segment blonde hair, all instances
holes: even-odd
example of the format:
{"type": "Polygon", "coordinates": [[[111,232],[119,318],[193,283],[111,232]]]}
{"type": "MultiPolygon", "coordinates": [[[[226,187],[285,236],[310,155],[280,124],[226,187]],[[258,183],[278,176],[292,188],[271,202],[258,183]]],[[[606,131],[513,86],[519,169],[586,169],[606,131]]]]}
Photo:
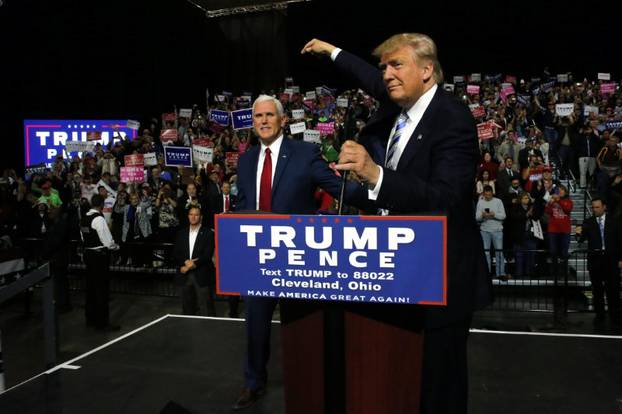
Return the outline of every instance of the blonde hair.
{"type": "Polygon", "coordinates": [[[401,47],[406,46],[410,46],[413,50],[415,61],[420,62],[428,62],[433,64],[433,72],[432,76],[436,83],[441,84],[444,79],[443,72],[438,57],[437,47],[434,41],[428,35],[417,33],[404,33],[394,35],[375,48],[372,54],[379,59],[383,54],[392,52],[401,47]]]}

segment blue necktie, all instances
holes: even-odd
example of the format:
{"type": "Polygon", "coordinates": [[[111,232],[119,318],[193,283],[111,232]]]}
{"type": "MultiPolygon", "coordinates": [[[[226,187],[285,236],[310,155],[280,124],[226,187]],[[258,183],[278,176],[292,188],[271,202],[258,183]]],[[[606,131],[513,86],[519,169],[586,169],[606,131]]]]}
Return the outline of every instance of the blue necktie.
{"type": "Polygon", "coordinates": [[[385,165],[388,168],[395,170],[397,167],[397,156],[395,160],[393,159],[397,148],[397,145],[409,119],[407,113],[402,112],[398,118],[396,127],[394,132],[390,140],[385,165]]]}
{"type": "Polygon", "coordinates": [[[601,249],[604,250],[605,248],[604,226],[603,218],[602,216],[598,218],[599,225],[601,238],[601,249]]]}

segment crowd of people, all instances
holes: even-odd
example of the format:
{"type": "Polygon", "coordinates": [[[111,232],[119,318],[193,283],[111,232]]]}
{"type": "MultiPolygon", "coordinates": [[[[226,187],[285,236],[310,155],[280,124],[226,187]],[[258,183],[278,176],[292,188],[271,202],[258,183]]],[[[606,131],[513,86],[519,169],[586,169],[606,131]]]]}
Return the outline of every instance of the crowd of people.
{"type": "MultiPolygon", "coordinates": [[[[498,75],[476,79],[466,76],[461,83],[443,85],[470,106],[477,123],[490,125],[492,136],[479,139],[482,157],[474,190],[478,219],[486,249],[495,251],[496,275],[502,279],[510,276],[505,267],[503,250],[513,251],[515,258],[514,276],[521,277],[533,273],[536,249],[548,249],[553,257],[567,258],[571,227],[570,214],[573,208],[568,189],[559,180],[576,177],[580,188],[589,189],[608,202],[610,212],[618,218],[622,212],[622,157],[616,121],[622,121],[622,96],[619,90],[603,95],[600,88],[604,81],[558,82],[545,71],[541,77],[526,80],[498,75]],[[567,116],[557,115],[556,104],[574,103],[574,110],[567,116]],[[514,90],[507,96],[508,84],[514,90]],[[473,93],[472,85],[480,87],[473,93]]],[[[97,193],[105,199],[103,213],[114,239],[124,247],[115,258],[116,263],[142,267],[152,264],[150,242],[172,243],[178,228],[187,222],[187,211],[192,205],[201,207],[204,224],[213,227],[214,214],[236,210],[236,164],[227,158],[227,153],[243,153],[257,141],[250,129],[237,130],[220,125],[194,105],[191,117],[176,116],[174,120],[152,118],[143,125],[136,139],[118,138],[106,145],[97,144],[93,152],[67,157],[59,154],[46,171],[27,171],[22,175],[5,168],[0,184],[2,211],[2,233],[14,240],[29,238],[44,238],[58,221],[67,227],[68,239],[79,240],[78,217],[87,211],[90,198],[97,193]],[[213,149],[213,161],[196,163],[193,169],[166,166],[162,157],[163,145],[190,146],[197,143],[213,149]],[[125,156],[151,152],[158,154],[158,165],[146,167],[146,180],[141,183],[123,183],[119,175],[125,156]],[[164,144],[160,138],[161,131],[176,129],[178,139],[164,144]]],[[[307,129],[316,129],[317,123],[333,123],[335,132],[321,136],[322,154],[328,163],[336,161],[341,142],[354,139],[377,108],[377,103],[362,90],[349,90],[338,95],[328,88],[318,88],[316,96],[297,92],[294,87],[270,92],[282,101],[290,124],[304,121],[307,129]],[[292,119],[292,111],[303,109],[303,119],[292,119]]],[[[216,98],[207,110],[232,111],[249,107],[250,100],[224,93],[216,98]]],[[[335,200],[318,188],[318,212],[329,213],[336,210],[335,200]]],[[[292,139],[304,139],[301,133],[293,135],[292,139]]]]}

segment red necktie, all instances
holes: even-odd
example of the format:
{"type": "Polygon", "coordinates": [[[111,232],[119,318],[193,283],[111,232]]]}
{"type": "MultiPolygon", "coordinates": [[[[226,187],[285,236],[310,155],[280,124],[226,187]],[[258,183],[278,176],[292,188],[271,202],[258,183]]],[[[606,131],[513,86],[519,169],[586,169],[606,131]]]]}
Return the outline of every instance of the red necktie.
{"type": "Polygon", "coordinates": [[[225,197],[225,212],[228,212],[230,209],[230,204],[229,197],[227,194],[225,197]]]}
{"type": "Polygon", "coordinates": [[[271,152],[269,148],[266,148],[264,162],[260,180],[259,206],[259,210],[268,212],[271,211],[271,191],[272,171],[271,152]]]}

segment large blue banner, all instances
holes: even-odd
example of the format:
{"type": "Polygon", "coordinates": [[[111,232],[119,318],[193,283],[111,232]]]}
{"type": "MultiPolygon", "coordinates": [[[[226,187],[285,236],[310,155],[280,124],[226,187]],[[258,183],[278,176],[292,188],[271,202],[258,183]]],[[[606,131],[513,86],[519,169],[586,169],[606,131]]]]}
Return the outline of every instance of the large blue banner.
{"type": "Polygon", "coordinates": [[[171,166],[192,167],[192,147],[180,147],[164,145],[164,150],[165,166],[171,166]]]}
{"type": "Polygon", "coordinates": [[[241,109],[243,110],[232,111],[231,114],[233,126],[234,131],[235,130],[252,128],[253,124],[252,115],[252,109],[241,109]]]}
{"type": "Polygon", "coordinates": [[[225,111],[217,110],[210,110],[209,119],[223,126],[228,126],[229,124],[229,112],[225,111]]]}
{"type": "Polygon", "coordinates": [[[87,141],[87,134],[95,132],[101,133],[101,139],[92,142],[107,145],[111,139],[120,139],[126,136],[136,137],[136,130],[127,127],[127,120],[24,120],[25,166],[42,164],[50,165],[58,154],[64,154],[65,158],[69,157],[64,150],[67,140],[78,141],[87,141]]]}
{"type": "Polygon", "coordinates": [[[217,289],[219,294],[336,301],[399,303],[438,305],[446,305],[446,217],[402,216],[334,216],[221,214],[215,217],[217,289]]]}

